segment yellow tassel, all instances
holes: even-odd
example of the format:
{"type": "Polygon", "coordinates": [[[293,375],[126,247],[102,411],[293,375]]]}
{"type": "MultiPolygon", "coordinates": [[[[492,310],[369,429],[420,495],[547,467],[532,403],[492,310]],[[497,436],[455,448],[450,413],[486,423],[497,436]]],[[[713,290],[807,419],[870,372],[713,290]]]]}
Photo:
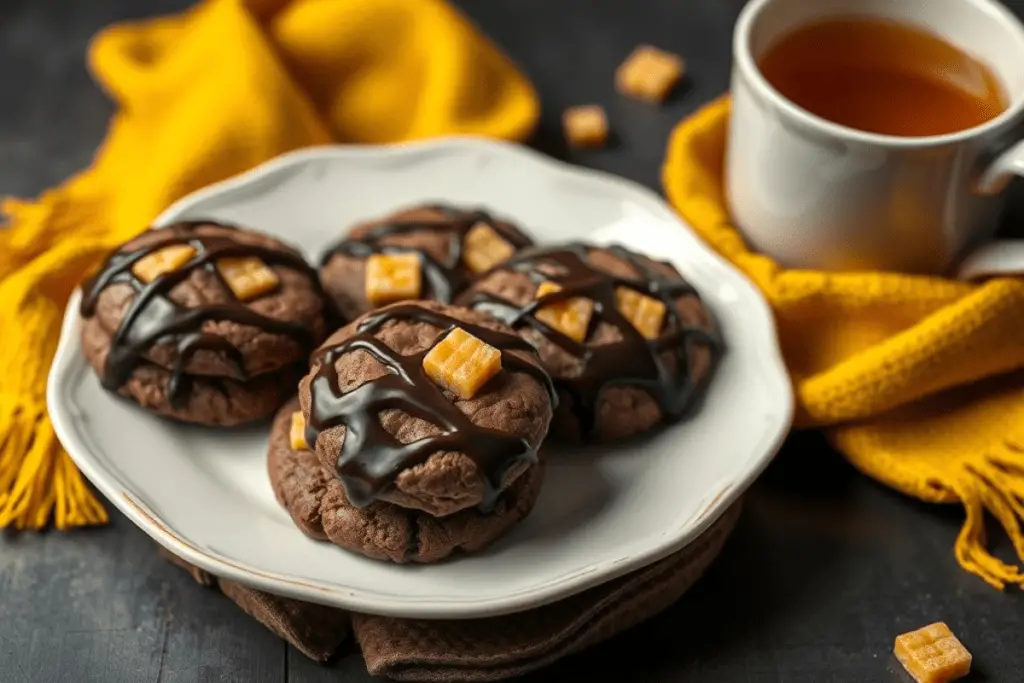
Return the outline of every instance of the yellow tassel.
{"type": "Polygon", "coordinates": [[[60,530],[108,522],[107,514],[55,437],[47,412],[44,392],[49,365],[55,351],[64,307],[73,287],[107,247],[104,242],[94,238],[61,239],[63,233],[83,234],[84,226],[102,223],[96,220],[99,211],[70,210],[50,193],[48,198],[34,205],[10,200],[4,204],[13,226],[0,235],[0,268],[4,276],[0,282],[0,327],[17,331],[0,337],[0,528],[40,530],[51,523],[60,530]]]}
{"type": "Polygon", "coordinates": [[[83,480],[70,458],[56,440],[44,408],[29,409],[0,399],[0,415],[4,416],[0,424],[0,528],[9,527],[36,530],[44,528],[52,517],[56,528],[62,530],[83,526],[103,524],[108,521],[107,513],[83,480]]]}

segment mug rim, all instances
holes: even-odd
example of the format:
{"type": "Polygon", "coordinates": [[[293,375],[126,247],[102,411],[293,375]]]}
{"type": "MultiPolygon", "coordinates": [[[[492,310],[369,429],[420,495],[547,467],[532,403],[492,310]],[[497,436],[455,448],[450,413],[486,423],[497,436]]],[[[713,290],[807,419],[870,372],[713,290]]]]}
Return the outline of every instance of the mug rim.
{"type": "MultiPolygon", "coordinates": [[[[751,35],[755,21],[766,7],[777,0],[749,0],[738,17],[733,36],[733,53],[737,66],[747,75],[749,84],[763,97],[772,102],[778,109],[807,127],[848,141],[894,148],[906,148],[936,146],[959,143],[979,136],[998,128],[1018,117],[1024,109],[1024,97],[1019,98],[998,115],[978,125],[951,133],[926,136],[900,136],[869,132],[834,122],[811,112],[786,97],[771,84],[758,67],[751,52],[751,35]]],[[[992,11],[1000,21],[1008,25],[1024,44],[1024,25],[1010,10],[997,0],[968,0],[977,11],[992,11]]],[[[1002,74],[997,74],[1004,85],[1002,74]]]]}

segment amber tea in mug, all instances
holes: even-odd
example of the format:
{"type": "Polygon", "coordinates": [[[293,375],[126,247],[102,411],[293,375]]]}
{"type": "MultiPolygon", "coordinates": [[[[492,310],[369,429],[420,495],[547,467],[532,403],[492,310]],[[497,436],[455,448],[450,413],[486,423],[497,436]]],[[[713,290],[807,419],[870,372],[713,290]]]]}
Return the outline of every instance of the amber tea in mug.
{"type": "Polygon", "coordinates": [[[987,65],[951,44],[921,28],[881,18],[833,18],[803,26],[780,38],[757,62],[764,77],[785,97],[813,114],[842,125],[871,133],[910,137],[943,135],[971,128],[1000,115],[1009,105],[1001,83],[987,65]]]}

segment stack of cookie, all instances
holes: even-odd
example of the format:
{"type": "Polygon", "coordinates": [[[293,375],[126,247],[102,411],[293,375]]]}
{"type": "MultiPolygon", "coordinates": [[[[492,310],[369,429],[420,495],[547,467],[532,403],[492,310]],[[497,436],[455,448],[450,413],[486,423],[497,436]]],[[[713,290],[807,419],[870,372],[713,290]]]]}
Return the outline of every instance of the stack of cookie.
{"type": "Polygon", "coordinates": [[[672,266],[620,248],[573,244],[537,248],[522,230],[483,211],[427,204],[355,226],[325,254],[318,274],[294,250],[258,233],[208,223],[179,225],[153,230],[116,251],[85,288],[83,338],[87,356],[107,387],[163,415],[185,421],[226,426],[265,418],[275,411],[268,452],[268,471],[276,496],[303,532],[368,557],[396,562],[434,562],[454,553],[481,550],[531,511],[542,486],[545,462],[539,453],[548,436],[566,443],[620,439],[684,417],[699,398],[721,346],[714,322],[697,293],[672,266]],[[335,320],[334,312],[351,321],[320,342],[335,320]]]}

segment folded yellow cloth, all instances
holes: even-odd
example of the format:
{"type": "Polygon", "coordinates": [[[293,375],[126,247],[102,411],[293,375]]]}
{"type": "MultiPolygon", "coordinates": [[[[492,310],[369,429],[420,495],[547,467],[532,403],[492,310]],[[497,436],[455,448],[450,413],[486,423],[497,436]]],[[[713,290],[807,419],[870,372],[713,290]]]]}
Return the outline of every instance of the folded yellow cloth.
{"type": "Polygon", "coordinates": [[[0,527],[41,528],[51,519],[58,529],[103,522],[107,516],[56,439],[45,410],[45,379],[56,345],[65,304],[75,286],[106,251],[139,232],[172,201],[193,190],[242,171],[294,148],[335,142],[380,143],[448,134],[473,134],[521,140],[532,132],[540,109],[531,85],[495,47],[443,0],[206,0],[182,15],[117,26],[100,33],[91,46],[90,63],[95,76],[119,106],[92,167],[34,201],[7,200],[3,206],[10,225],[0,235],[0,527]]]}
{"type": "Polygon", "coordinates": [[[954,549],[960,565],[1001,589],[1006,583],[1024,584],[1021,568],[1000,561],[984,549],[984,510],[992,514],[1006,530],[1019,557],[1024,561],[1024,538],[1019,521],[1024,517],[1024,372],[1015,372],[1024,367],[1024,279],[1004,278],[977,284],[889,273],[830,273],[782,269],[768,257],[752,252],[729,221],[721,180],[730,100],[723,97],[679,124],[671,137],[663,170],[663,184],[670,202],[716,250],[745,272],[765,294],[774,309],[781,343],[798,397],[797,427],[824,427],[832,442],[860,471],[909,495],[931,502],[963,502],[967,517],[954,549]]]}

